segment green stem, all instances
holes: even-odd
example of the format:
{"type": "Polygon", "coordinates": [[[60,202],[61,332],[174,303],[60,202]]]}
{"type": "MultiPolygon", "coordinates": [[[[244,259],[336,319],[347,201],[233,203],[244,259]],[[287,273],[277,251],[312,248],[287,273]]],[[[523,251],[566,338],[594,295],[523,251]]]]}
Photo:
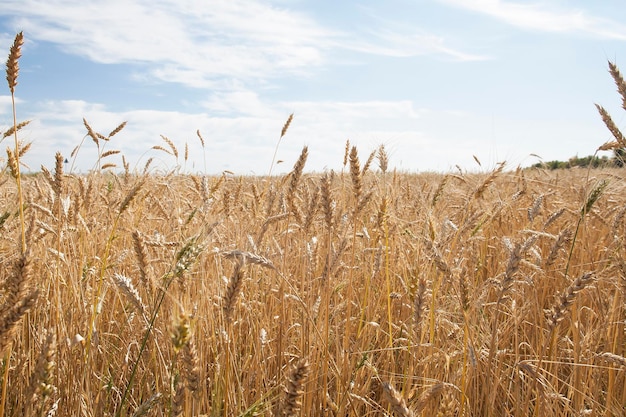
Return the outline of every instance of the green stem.
{"type": "Polygon", "coordinates": [[[174,279],[174,275],[172,273],[171,276],[162,289],[159,297],[157,300],[153,313],[149,322],[140,346],[137,359],[133,365],[130,376],[119,405],[118,409],[115,414],[116,417],[122,416],[123,408],[125,402],[128,396],[128,394],[133,383],[138,367],[142,353],[145,351],[149,337],[153,328],[161,306],[165,298],[168,289],[174,279]]]}

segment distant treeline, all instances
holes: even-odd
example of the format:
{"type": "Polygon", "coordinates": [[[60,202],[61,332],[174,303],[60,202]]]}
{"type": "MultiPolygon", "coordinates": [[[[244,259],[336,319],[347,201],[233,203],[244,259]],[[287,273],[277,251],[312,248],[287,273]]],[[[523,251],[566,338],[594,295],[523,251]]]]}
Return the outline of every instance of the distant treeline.
{"type": "Polygon", "coordinates": [[[613,157],[609,157],[605,155],[600,157],[599,156],[591,155],[581,158],[577,156],[571,158],[567,161],[561,161],[555,160],[546,162],[542,162],[532,165],[533,168],[541,168],[553,170],[558,169],[564,169],[576,167],[587,167],[591,166],[593,168],[616,167],[624,167],[626,159],[626,149],[619,149],[614,151],[613,157]]]}

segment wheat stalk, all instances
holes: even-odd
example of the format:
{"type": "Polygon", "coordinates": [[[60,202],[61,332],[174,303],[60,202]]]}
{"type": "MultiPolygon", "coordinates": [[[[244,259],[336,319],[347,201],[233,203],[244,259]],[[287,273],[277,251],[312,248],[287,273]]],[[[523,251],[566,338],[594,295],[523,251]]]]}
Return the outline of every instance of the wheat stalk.
{"type": "Polygon", "coordinates": [[[281,133],[277,143],[276,146],[272,159],[270,169],[268,175],[270,178],[276,159],[276,157],[278,150],[280,144],[282,139],[285,135],[293,120],[294,115],[295,114],[291,113],[281,129],[281,133]]]}

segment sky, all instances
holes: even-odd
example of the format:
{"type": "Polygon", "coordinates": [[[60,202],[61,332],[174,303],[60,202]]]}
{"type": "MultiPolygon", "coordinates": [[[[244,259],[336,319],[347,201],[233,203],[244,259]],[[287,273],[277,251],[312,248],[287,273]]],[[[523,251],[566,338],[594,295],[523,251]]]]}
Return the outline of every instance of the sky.
{"type": "MultiPolygon", "coordinates": [[[[97,167],[97,146],[86,134],[83,117],[95,131],[106,135],[125,120],[128,125],[99,149],[121,151],[103,161],[121,166],[122,153],[132,169],[141,171],[150,157],[156,173],[177,169],[185,172],[218,174],[226,170],[242,176],[289,172],[305,144],[310,151],[306,171],[341,170],[346,142],[358,148],[361,161],[381,145],[389,152],[389,167],[411,172],[491,169],[504,160],[509,168],[591,154],[611,137],[595,109],[594,102],[606,107],[619,127],[626,128],[626,115],[607,67],[608,59],[626,69],[626,6],[622,0],[587,1],[411,0],[101,0],[1,0],[0,5],[0,49],[7,55],[16,33],[23,30],[25,38],[16,93],[17,120],[32,120],[20,133],[20,139],[33,144],[23,160],[30,170],[53,167],[57,150],[69,159],[68,169],[83,173],[97,167]],[[178,150],[178,158],[153,146],[170,149],[161,136],[168,137],[178,150]],[[291,112],[295,116],[285,136],[280,140],[281,129],[291,112]],[[272,159],[278,143],[277,163],[272,169],[272,159]]],[[[0,132],[6,131],[13,123],[10,91],[5,83],[0,89],[0,132]]],[[[13,146],[10,137],[0,147],[13,146]]]]}

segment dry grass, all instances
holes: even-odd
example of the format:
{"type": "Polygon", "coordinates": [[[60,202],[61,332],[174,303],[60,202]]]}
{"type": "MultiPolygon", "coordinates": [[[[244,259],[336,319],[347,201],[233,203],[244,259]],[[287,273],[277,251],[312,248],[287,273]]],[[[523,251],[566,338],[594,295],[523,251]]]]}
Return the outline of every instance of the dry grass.
{"type": "MultiPolygon", "coordinates": [[[[622,415],[626,401],[626,222],[624,170],[507,171],[502,164],[483,174],[411,174],[394,171],[383,147],[377,150],[380,170],[361,169],[356,148],[347,146],[343,161],[349,172],[306,174],[306,147],[288,177],[203,177],[173,173],[127,172],[121,175],[96,169],[85,176],[64,172],[60,153],[54,158],[55,172],[22,176],[14,148],[0,177],[0,254],[0,335],[3,406],[0,415],[222,416],[285,415],[339,416],[390,415],[519,416],[622,415]]],[[[118,155],[102,148],[124,125],[105,137],[85,123],[87,134],[99,147],[99,159],[118,155]]],[[[173,155],[177,147],[164,139],[173,155]]]]}

